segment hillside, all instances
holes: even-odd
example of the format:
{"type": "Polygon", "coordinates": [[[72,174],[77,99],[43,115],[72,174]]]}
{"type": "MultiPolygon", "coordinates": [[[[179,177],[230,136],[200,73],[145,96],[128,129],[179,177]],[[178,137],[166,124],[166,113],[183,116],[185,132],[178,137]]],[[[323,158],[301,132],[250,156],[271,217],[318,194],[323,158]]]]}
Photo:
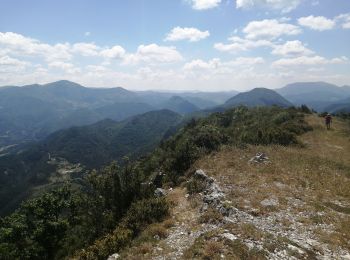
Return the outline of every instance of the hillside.
{"type": "Polygon", "coordinates": [[[150,105],[142,103],[140,98],[134,93],[121,88],[101,89],[86,88],[73,82],[65,81],[58,81],[44,85],[30,85],[22,87],[12,87],[0,88],[0,122],[6,122],[0,125],[0,147],[32,141],[41,140],[51,133],[60,129],[71,127],[91,124],[103,119],[108,118],[116,120],[122,120],[134,115],[147,112],[156,109],[150,105]]]}
{"type": "Polygon", "coordinates": [[[324,82],[302,82],[290,84],[282,88],[275,90],[280,94],[287,99],[296,105],[300,105],[305,104],[314,109],[318,111],[324,111],[326,107],[343,99],[350,96],[350,88],[346,86],[342,87],[339,87],[335,85],[324,82]]]}
{"type": "Polygon", "coordinates": [[[339,101],[336,103],[331,104],[324,108],[324,111],[332,113],[339,113],[341,112],[350,113],[350,98],[346,99],[344,99],[339,101]]]}
{"type": "Polygon", "coordinates": [[[89,168],[98,168],[109,163],[113,160],[119,160],[124,156],[135,158],[139,155],[151,150],[157,144],[161,141],[166,133],[174,127],[179,124],[182,118],[179,114],[168,110],[160,110],[158,111],[153,111],[140,115],[131,118],[121,122],[116,122],[112,120],[104,120],[89,126],[77,127],[59,131],[51,135],[42,142],[42,146],[54,157],[62,157],[73,163],[80,163],[89,168]]]}
{"type": "Polygon", "coordinates": [[[6,149],[6,147],[15,145],[20,146],[25,143],[42,140],[50,134],[56,131],[74,126],[82,126],[92,124],[105,119],[109,119],[121,121],[129,117],[160,109],[168,109],[181,114],[187,114],[202,109],[222,104],[228,93],[234,94],[237,92],[191,92],[167,93],[151,91],[143,91],[135,92],[124,89],[120,87],[110,88],[88,88],[73,82],[63,80],[42,85],[37,84],[20,87],[12,86],[0,88],[0,149],[6,149]]]}
{"type": "Polygon", "coordinates": [[[332,131],[325,131],[322,118],[315,115],[309,115],[306,120],[313,127],[313,131],[307,132],[298,138],[305,146],[248,145],[244,148],[227,146],[196,161],[193,167],[197,171],[192,178],[193,185],[182,187],[169,191],[167,198],[175,205],[171,211],[172,218],[153,225],[142,234],[132,247],[125,250],[120,253],[122,259],[146,258],[153,259],[347,259],[350,255],[350,188],[350,163],[348,159],[350,154],[350,122],[335,118],[332,131]],[[153,232],[160,234],[161,239],[151,239],[149,234],[153,232]],[[264,153],[263,157],[255,157],[257,153],[264,153]]]}
{"type": "Polygon", "coordinates": [[[85,171],[93,168],[97,169],[115,160],[120,162],[124,156],[128,156],[132,159],[151,151],[162,139],[168,136],[175,131],[176,127],[182,119],[180,115],[168,110],[161,110],[146,113],[126,120],[121,122],[117,122],[110,120],[104,120],[89,126],[77,127],[59,131],[52,134],[43,141],[30,145],[19,153],[0,156],[0,206],[0,213],[2,214],[11,210],[32,193],[33,188],[51,186],[55,187],[57,183],[81,178],[85,171]],[[72,167],[81,169],[73,174],[62,174],[59,172],[72,167]]]}
{"type": "Polygon", "coordinates": [[[274,91],[269,89],[261,88],[256,88],[250,91],[238,94],[225,102],[224,107],[233,107],[241,105],[244,105],[249,107],[262,106],[269,106],[276,105],[282,107],[288,107],[293,105],[290,102],[274,91]]]}
{"type": "MultiPolygon", "coordinates": [[[[0,229],[7,232],[0,232],[0,253],[7,257],[32,258],[40,254],[42,259],[69,256],[79,259],[105,259],[108,255],[130,246],[138,241],[137,237],[141,234],[140,241],[149,241],[142,237],[142,231],[146,232],[151,240],[167,236],[164,227],[154,227],[153,231],[145,228],[151,224],[163,220],[169,215],[172,204],[160,197],[165,191],[154,189],[161,186],[175,188],[182,183],[192,193],[200,187],[189,178],[194,168],[194,163],[209,154],[214,153],[224,147],[244,147],[250,144],[263,144],[298,145],[297,136],[311,129],[304,121],[304,116],[301,111],[294,108],[285,110],[277,107],[248,109],[243,106],[221,113],[217,113],[205,118],[192,120],[168,140],[161,143],[153,152],[137,161],[123,160],[120,165],[112,164],[98,171],[93,171],[79,180],[79,185],[67,186],[53,190],[26,202],[15,212],[1,221],[0,229]],[[41,240],[47,233],[51,234],[49,239],[41,240]],[[27,249],[21,251],[18,247],[27,249]],[[18,237],[19,232],[24,235],[18,237]]],[[[80,165],[71,165],[66,173],[76,170],[80,165]]],[[[168,219],[168,227],[174,225],[168,219]]]]}
{"type": "Polygon", "coordinates": [[[199,110],[199,108],[185,99],[179,96],[173,96],[161,105],[160,106],[165,109],[168,109],[177,113],[184,114],[188,114],[199,110]]]}

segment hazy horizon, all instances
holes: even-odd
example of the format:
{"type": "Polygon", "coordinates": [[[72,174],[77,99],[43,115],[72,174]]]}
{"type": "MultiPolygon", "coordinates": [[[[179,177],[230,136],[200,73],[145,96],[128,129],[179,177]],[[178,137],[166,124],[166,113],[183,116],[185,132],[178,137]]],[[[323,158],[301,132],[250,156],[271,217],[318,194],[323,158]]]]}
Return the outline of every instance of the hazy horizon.
{"type": "MultiPolygon", "coordinates": [[[[329,82],[314,81],[310,81],[308,82],[292,82],[288,83],[285,85],[272,88],[262,86],[258,86],[245,89],[241,90],[233,89],[226,89],[224,90],[216,89],[209,90],[191,89],[140,89],[142,90],[136,89],[128,88],[121,86],[103,86],[99,87],[87,86],[80,84],[77,82],[72,82],[87,88],[98,89],[122,88],[129,91],[140,92],[145,92],[150,91],[148,92],[169,93],[174,93],[172,94],[181,93],[186,93],[207,92],[209,93],[214,92],[246,92],[252,90],[256,88],[265,88],[275,90],[277,90],[286,86],[290,84],[299,83],[321,83],[332,84],[340,88],[343,87],[349,87],[350,85],[344,85],[340,86],[329,82]]],[[[23,85],[6,85],[0,86],[0,88],[5,87],[24,87],[37,84],[43,86],[47,84],[53,83],[61,81],[70,81],[68,80],[58,80],[58,81],[43,83],[42,84],[38,83],[29,84],[23,85]]]]}
{"type": "Polygon", "coordinates": [[[156,0],[150,1],[102,2],[94,0],[60,1],[34,1],[4,0],[2,4],[2,14],[0,18],[0,85],[26,85],[36,83],[45,83],[65,79],[90,87],[120,86],[132,90],[183,91],[227,91],[232,90],[243,91],[258,87],[275,89],[294,82],[326,81],[341,86],[350,84],[350,49],[347,45],[350,41],[350,2],[342,0],[307,1],[303,0],[286,1],[246,0],[186,0],[166,1],[156,0]]]}

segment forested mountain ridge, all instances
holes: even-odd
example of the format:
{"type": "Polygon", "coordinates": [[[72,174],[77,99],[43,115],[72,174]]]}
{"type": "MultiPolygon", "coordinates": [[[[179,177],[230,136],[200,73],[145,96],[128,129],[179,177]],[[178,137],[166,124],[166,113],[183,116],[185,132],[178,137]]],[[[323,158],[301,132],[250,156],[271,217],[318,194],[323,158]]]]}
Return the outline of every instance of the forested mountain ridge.
{"type": "MultiPolygon", "coordinates": [[[[152,150],[160,141],[174,133],[183,118],[178,114],[168,110],[161,110],[159,111],[153,111],[127,119],[121,122],[117,122],[107,119],[91,125],[79,127],[75,127],[53,133],[44,140],[38,143],[29,145],[20,152],[2,156],[0,158],[0,201],[1,209],[7,208],[4,211],[0,210],[2,214],[11,210],[22,200],[30,195],[33,188],[43,185],[51,184],[50,177],[57,175],[58,165],[51,160],[66,160],[71,164],[79,164],[85,169],[90,170],[94,168],[98,169],[114,160],[119,161],[126,155],[133,159],[152,150]]],[[[62,178],[58,176],[57,181],[60,182],[62,178]]],[[[80,178],[81,174],[75,177],[80,178]]],[[[74,175],[70,176],[74,179],[74,175]]]]}
{"type": "Polygon", "coordinates": [[[287,107],[292,106],[294,105],[276,92],[272,90],[264,88],[256,88],[250,91],[241,93],[227,100],[223,106],[227,108],[228,107],[233,107],[241,105],[244,105],[249,107],[262,106],[272,106],[274,105],[282,107],[287,107]]]}

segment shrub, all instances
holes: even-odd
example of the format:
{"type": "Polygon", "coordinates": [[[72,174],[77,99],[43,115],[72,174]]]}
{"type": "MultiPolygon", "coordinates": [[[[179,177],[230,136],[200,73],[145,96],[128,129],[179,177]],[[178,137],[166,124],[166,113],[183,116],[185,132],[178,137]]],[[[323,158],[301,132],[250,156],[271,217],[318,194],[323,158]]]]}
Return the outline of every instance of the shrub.
{"type": "Polygon", "coordinates": [[[223,219],[223,218],[222,214],[215,209],[210,207],[207,211],[200,216],[199,221],[201,223],[217,224],[221,222],[223,219]]]}
{"type": "Polygon", "coordinates": [[[202,180],[195,178],[191,178],[187,183],[186,187],[188,192],[188,193],[192,195],[192,194],[199,193],[205,190],[206,187],[206,183],[202,180]]]}

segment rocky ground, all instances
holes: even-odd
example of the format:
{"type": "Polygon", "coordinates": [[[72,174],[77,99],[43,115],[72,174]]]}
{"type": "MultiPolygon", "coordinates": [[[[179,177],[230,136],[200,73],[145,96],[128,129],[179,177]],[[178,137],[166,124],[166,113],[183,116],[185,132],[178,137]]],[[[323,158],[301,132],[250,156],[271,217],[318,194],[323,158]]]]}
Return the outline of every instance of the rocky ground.
{"type": "Polygon", "coordinates": [[[350,126],[339,120],[335,120],[332,131],[325,131],[321,120],[315,116],[309,116],[309,123],[314,127],[313,131],[301,137],[302,146],[290,147],[269,146],[249,147],[243,148],[227,147],[198,161],[195,165],[197,169],[188,182],[182,187],[167,191],[167,198],[173,206],[170,219],[144,232],[132,247],[117,256],[121,259],[350,259],[350,126]]]}

